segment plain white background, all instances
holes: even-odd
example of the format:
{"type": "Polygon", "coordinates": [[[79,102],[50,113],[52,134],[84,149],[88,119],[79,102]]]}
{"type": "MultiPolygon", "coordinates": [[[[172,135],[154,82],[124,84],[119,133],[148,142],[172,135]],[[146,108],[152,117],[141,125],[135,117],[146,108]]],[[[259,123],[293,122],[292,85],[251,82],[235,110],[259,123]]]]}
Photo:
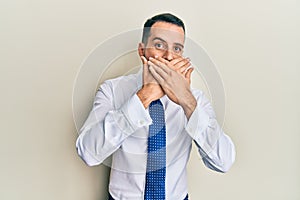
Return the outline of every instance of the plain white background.
{"type": "Polygon", "coordinates": [[[153,15],[161,12],[170,11],[183,19],[187,27],[187,35],[205,48],[218,67],[224,83],[226,95],[226,115],[224,129],[232,138],[236,146],[237,154],[236,162],[228,174],[221,174],[211,171],[204,167],[197,154],[193,151],[188,170],[189,176],[189,192],[192,199],[262,200],[267,199],[280,200],[285,199],[300,200],[300,124],[300,91],[299,87],[300,61],[299,57],[300,47],[300,4],[296,0],[212,1],[113,1],[30,0],[26,1],[8,0],[0,2],[0,45],[1,137],[0,153],[1,157],[0,188],[0,199],[15,200],[19,199],[30,200],[106,200],[108,171],[105,166],[87,167],[76,154],[75,143],[77,135],[72,116],[72,87],[81,63],[95,46],[111,36],[130,29],[141,28],[145,20],[153,15]]]}

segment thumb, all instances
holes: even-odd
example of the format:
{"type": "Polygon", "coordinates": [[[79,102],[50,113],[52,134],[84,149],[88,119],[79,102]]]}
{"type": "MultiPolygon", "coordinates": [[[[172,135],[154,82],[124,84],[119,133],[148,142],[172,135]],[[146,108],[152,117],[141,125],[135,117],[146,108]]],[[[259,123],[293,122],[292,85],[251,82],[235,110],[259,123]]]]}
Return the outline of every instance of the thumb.
{"type": "Polygon", "coordinates": [[[149,71],[148,67],[148,63],[147,59],[143,56],[140,56],[141,59],[143,64],[143,71],[144,75],[146,75],[150,72],[147,71],[149,71]]]}
{"type": "Polygon", "coordinates": [[[149,76],[148,62],[146,58],[144,56],[140,56],[141,60],[143,64],[143,73],[144,81],[148,75],[149,76]]]}
{"type": "Polygon", "coordinates": [[[141,59],[144,66],[147,65],[147,60],[144,56],[140,56],[141,59]]]}

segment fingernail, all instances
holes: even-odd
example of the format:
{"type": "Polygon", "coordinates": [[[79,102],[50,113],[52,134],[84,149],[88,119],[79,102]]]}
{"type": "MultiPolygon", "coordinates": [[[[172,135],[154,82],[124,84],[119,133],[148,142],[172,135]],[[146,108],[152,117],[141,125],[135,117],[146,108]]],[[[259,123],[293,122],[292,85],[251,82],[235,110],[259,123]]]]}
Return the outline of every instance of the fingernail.
{"type": "Polygon", "coordinates": [[[158,58],[157,54],[156,56],[155,54],[155,58],[158,58]]]}
{"type": "Polygon", "coordinates": [[[188,56],[187,59],[189,62],[191,60],[188,56]]]}
{"type": "Polygon", "coordinates": [[[152,60],[154,58],[150,57],[149,56],[149,60],[152,60]]]}

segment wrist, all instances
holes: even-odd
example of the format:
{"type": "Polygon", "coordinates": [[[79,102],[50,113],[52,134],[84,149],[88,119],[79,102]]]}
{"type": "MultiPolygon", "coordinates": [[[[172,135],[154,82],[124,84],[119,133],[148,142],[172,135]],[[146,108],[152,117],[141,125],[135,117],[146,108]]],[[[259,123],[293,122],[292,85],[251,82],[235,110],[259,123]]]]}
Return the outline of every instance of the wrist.
{"type": "Polygon", "coordinates": [[[144,86],[136,93],[142,103],[145,109],[146,108],[147,108],[153,100],[149,94],[151,94],[151,91],[149,87],[146,87],[144,86]]]}
{"type": "Polygon", "coordinates": [[[187,118],[189,119],[192,114],[196,108],[197,104],[197,102],[195,98],[192,94],[191,92],[190,95],[187,95],[184,101],[180,102],[179,103],[183,109],[187,118]]]}

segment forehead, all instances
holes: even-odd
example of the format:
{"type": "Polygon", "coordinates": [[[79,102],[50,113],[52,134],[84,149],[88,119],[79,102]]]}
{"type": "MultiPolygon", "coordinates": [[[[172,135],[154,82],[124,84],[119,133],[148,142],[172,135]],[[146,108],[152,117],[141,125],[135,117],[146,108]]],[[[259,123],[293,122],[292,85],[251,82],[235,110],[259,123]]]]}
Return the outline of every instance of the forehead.
{"type": "Polygon", "coordinates": [[[183,44],[184,42],[184,32],[183,28],[177,25],[165,22],[157,22],[153,24],[150,31],[150,35],[149,39],[154,39],[152,38],[158,37],[168,42],[173,43],[179,43],[183,44]]]}

